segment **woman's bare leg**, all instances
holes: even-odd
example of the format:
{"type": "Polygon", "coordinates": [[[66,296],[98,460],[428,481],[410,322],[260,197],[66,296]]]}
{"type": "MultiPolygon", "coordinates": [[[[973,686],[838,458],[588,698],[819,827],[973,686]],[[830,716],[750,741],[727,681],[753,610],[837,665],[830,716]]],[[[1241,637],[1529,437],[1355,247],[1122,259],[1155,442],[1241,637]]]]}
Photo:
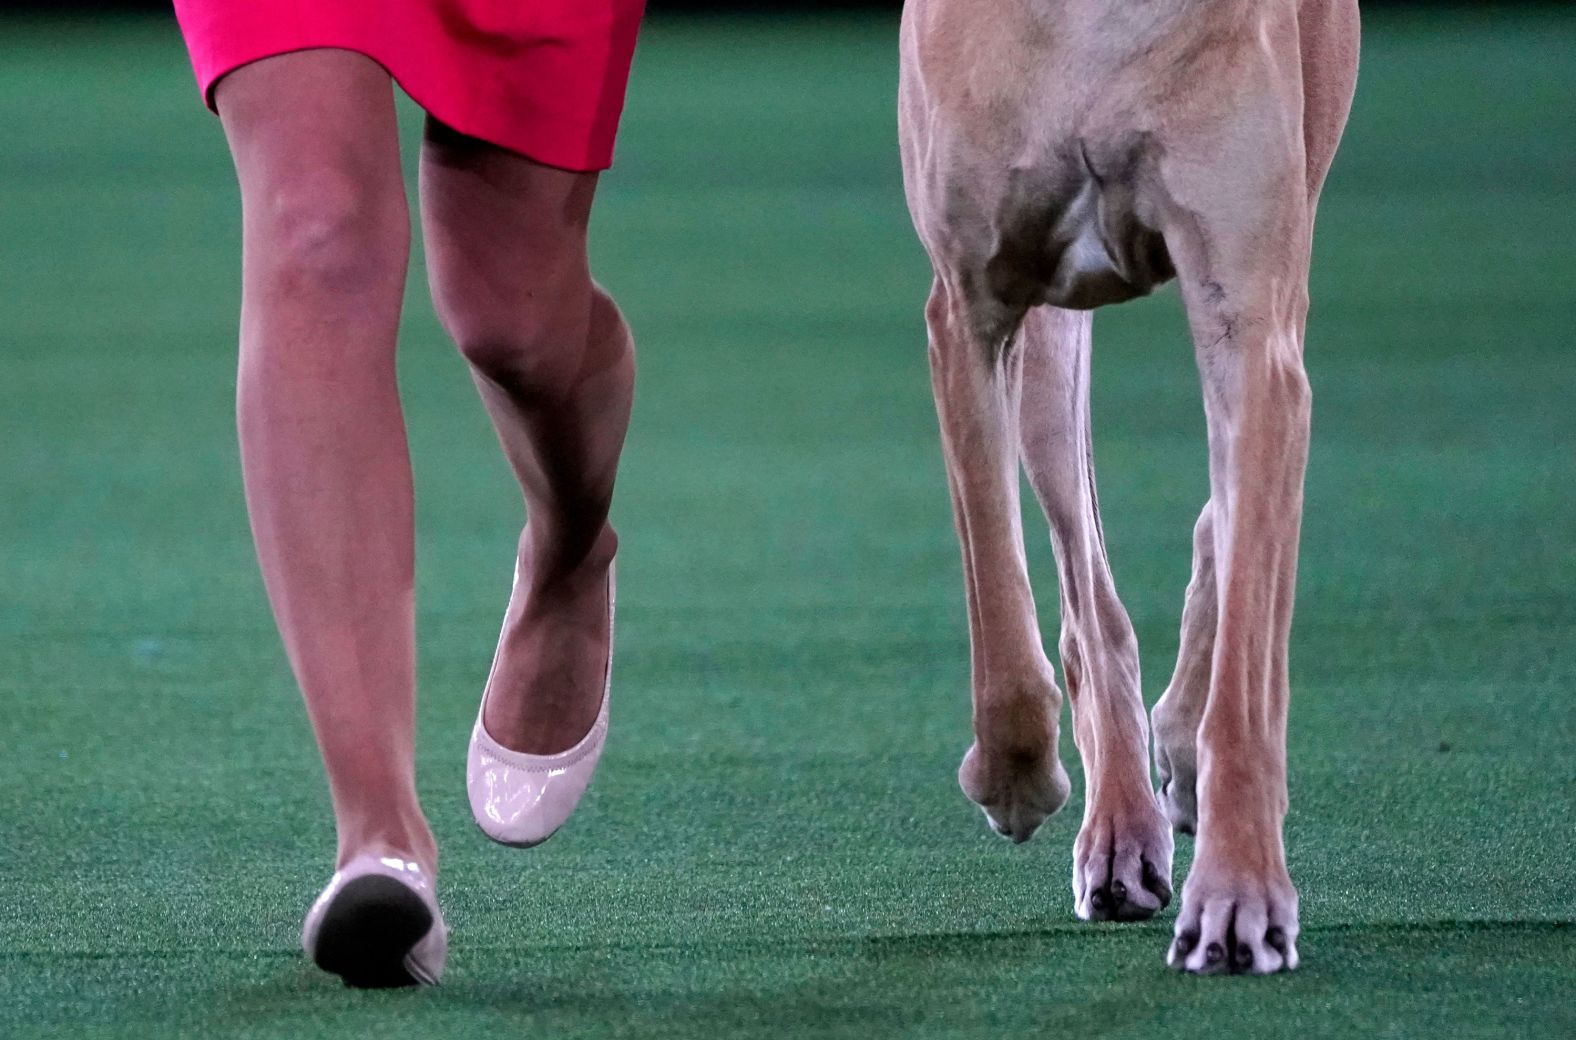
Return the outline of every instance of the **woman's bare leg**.
{"type": "Polygon", "coordinates": [[[586,234],[597,175],[555,169],[463,135],[429,119],[421,166],[422,213],[429,274],[438,316],[472,367],[473,376],[524,494],[530,521],[520,541],[520,581],[507,612],[504,638],[487,702],[486,729],[505,746],[529,753],[553,753],[574,745],[591,728],[600,704],[608,649],[607,572],[618,543],[607,518],[632,402],[634,366],[630,333],[612,299],[590,279],[586,234]]]}
{"type": "Polygon", "coordinates": [[[237,168],[243,203],[243,273],[238,418],[247,501],[264,581],[326,765],[338,828],[338,863],[360,852],[401,852],[434,870],[436,851],[414,785],[413,523],[411,477],[395,372],[396,334],[409,250],[409,228],[390,79],[374,61],[343,50],[312,50],[274,57],[243,67],[221,81],[216,99],[237,168]]]}

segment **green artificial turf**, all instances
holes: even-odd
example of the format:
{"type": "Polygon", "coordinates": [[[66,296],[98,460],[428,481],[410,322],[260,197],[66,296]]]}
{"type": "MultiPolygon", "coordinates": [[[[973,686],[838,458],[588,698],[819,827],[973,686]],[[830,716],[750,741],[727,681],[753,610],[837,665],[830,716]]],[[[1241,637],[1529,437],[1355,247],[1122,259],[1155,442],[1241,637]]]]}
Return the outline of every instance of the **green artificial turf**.
{"type": "MultiPolygon", "coordinates": [[[[1572,250],[1576,181],[1576,18],[1460,15],[1370,18],[1358,105],[1321,211],[1309,353],[1316,405],[1293,661],[1288,848],[1303,907],[1302,971],[1270,980],[1181,978],[1161,962],[1175,908],[1146,925],[1083,925],[1072,918],[1068,871],[1078,800],[1021,848],[991,835],[952,777],[968,738],[967,649],[959,566],[930,402],[920,310],[929,281],[904,213],[894,135],[895,26],[883,22],[659,22],[643,38],[616,170],[605,179],[595,229],[595,264],[638,330],[642,382],[615,513],[624,539],[615,723],[601,776],[572,824],[544,848],[522,853],[488,845],[469,822],[461,787],[464,746],[508,587],[518,499],[466,377],[414,280],[401,358],[418,477],[422,791],[442,845],[444,899],[454,937],[448,977],[437,991],[358,994],[311,969],[296,951],[300,915],[330,870],[332,835],[320,767],[256,577],[241,499],[231,421],[239,207],[218,125],[198,104],[173,23],[0,23],[0,1037],[901,1037],[1569,1037],[1576,1034],[1576,710],[1576,251],[1572,250]]],[[[1097,319],[1094,411],[1105,527],[1118,580],[1138,630],[1151,699],[1172,667],[1193,519],[1207,491],[1199,390],[1174,291],[1097,319]]],[[[1031,553],[1048,641],[1054,644],[1056,592],[1042,522],[1033,521],[1031,553]]]]}

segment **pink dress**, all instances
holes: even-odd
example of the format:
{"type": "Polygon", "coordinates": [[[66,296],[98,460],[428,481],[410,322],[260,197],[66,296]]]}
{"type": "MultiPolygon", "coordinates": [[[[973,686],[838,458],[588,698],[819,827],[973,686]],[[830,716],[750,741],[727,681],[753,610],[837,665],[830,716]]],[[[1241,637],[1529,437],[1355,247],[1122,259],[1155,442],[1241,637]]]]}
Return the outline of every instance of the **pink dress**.
{"type": "Polygon", "coordinates": [[[214,86],[221,77],[241,65],[282,53],[313,48],[337,48],[358,52],[381,64],[419,105],[452,128],[554,166],[580,171],[609,167],[645,0],[175,0],[175,8],[205,102],[214,109],[214,86]]]}

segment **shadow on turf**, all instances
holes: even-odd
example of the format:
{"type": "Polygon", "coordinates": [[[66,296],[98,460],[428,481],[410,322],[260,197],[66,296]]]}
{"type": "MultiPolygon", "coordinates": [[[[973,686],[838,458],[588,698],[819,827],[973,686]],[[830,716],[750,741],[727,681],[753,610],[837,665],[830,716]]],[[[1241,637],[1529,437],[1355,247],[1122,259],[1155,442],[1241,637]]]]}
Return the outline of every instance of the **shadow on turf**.
{"type": "Polygon", "coordinates": [[[434,990],[349,991],[313,968],[294,951],[181,953],[100,958],[48,957],[0,961],[0,973],[22,989],[63,972],[91,1001],[51,1006],[40,1031],[8,1036],[64,1036],[80,1026],[112,1026],[116,1036],[475,1036],[499,1029],[543,1037],[785,1037],[956,1036],[1010,1029],[1045,1035],[1218,1037],[1222,1021],[1255,1022],[1254,1035],[1302,1040],[1324,1035],[1359,1036],[1388,1023],[1394,1036],[1571,1036],[1576,1014],[1559,997],[1576,975],[1576,928],[1570,921],[1375,923],[1309,929],[1304,969],[1275,979],[1199,979],[1170,972],[1160,961],[1166,924],[807,939],[765,937],[687,945],[591,944],[533,949],[457,946],[447,982],[434,990]]]}

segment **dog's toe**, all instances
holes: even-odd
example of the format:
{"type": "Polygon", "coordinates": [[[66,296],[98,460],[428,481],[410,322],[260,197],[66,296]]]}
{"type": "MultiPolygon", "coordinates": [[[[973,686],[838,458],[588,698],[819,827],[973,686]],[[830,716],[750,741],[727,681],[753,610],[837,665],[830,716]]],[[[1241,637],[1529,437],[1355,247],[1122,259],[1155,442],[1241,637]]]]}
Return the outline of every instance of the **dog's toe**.
{"type": "Polygon", "coordinates": [[[1097,806],[1087,819],[1075,843],[1073,883],[1076,915],[1082,919],[1128,921],[1146,919],[1168,905],[1173,895],[1169,881],[1173,844],[1169,828],[1152,799],[1137,799],[1137,806],[1108,809],[1097,806]]]}
{"type": "Polygon", "coordinates": [[[1190,879],[1166,961],[1174,968],[1196,974],[1269,974],[1297,968],[1298,958],[1295,943],[1297,914],[1295,892],[1288,884],[1248,882],[1226,885],[1195,885],[1190,879]]]}

